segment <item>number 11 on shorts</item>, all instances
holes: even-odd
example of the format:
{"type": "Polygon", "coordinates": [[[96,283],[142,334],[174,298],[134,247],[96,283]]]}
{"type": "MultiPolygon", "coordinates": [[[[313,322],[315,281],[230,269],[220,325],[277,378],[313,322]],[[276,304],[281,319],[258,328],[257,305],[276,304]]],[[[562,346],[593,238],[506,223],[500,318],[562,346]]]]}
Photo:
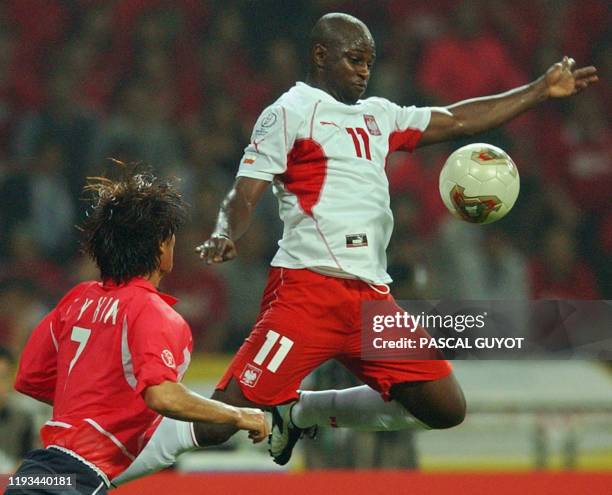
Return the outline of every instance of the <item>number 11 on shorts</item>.
{"type": "Polygon", "coordinates": [[[254,359],[253,362],[258,365],[262,365],[279,339],[280,338],[278,349],[272,357],[266,367],[270,372],[276,372],[290,350],[294,343],[291,339],[281,335],[277,332],[270,329],[266,335],[266,339],[254,359]]]}

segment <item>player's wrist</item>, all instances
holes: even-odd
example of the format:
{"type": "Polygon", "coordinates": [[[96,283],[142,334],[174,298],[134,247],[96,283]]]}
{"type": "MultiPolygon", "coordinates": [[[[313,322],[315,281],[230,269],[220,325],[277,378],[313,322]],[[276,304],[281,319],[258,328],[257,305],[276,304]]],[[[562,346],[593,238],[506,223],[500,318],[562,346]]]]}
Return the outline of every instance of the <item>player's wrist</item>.
{"type": "Polygon", "coordinates": [[[241,408],[229,405],[227,405],[229,417],[228,424],[235,427],[239,429],[242,422],[243,415],[241,409],[241,408]]]}
{"type": "Polygon", "coordinates": [[[530,84],[530,88],[535,98],[536,103],[544,101],[551,97],[550,90],[549,86],[546,80],[546,75],[543,75],[537,79],[530,84]]]}
{"type": "Polygon", "coordinates": [[[214,233],[213,231],[212,237],[224,238],[230,240],[232,240],[231,237],[227,231],[215,231],[214,233]]]}

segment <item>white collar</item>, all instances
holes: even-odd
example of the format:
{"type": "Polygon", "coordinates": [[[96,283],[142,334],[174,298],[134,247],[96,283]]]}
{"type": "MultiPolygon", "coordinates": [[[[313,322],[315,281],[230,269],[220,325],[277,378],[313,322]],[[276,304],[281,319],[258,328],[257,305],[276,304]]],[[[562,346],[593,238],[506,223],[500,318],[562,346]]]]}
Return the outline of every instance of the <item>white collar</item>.
{"type": "Polygon", "coordinates": [[[348,107],[356,107],[364,100],[358,100],[355,104],[351,105],[346,104],[339,101],[327,92],[319,88],[310,85],[304,82],[298,81],[296,84],[296,88],[300,90],[308,93],[313,96],[315,96],[319,99],[323,101],[331,102],[347,106],[348,107]]]}

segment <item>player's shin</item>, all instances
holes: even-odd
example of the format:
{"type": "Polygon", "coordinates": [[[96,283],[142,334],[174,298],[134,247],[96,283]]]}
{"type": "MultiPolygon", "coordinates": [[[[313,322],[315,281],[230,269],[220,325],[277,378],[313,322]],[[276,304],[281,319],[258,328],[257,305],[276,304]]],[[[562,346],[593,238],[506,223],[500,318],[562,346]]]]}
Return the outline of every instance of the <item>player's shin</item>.
{"type": "Polygon", "coordinates": [[[298,402],[293,405],[291,411],[291,422],[300,428],[307,428],[314,425],[348,428],[364,431],[394,431],[406,429],[428,429],[428,427],[411,415],[402,405],[395,401],[386,402],[381,398],[380,394],[367,385],[340,390],[312,391],[302,391],[298,402]]]}

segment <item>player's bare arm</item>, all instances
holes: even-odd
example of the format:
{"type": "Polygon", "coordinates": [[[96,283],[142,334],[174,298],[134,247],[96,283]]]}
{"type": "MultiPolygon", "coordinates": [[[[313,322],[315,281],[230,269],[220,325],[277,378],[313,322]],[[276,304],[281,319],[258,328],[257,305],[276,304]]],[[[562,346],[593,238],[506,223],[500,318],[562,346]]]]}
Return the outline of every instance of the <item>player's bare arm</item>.
{"type": "Polygon", "coordinates": [[[209,239],[195,249],[200,253],[200,257],[208,264],[219,263],[233,259],[237,256],[235,243],[247,230],[251,222],[253,212],[262,194],[268,187],[270,182],[263,180],[246,177],[239,177],[221,204],[218,214],[215,228],[209,239]]]}
{"type": "Polygon", "coordinates": [[[249,431],[249,436],[255,444],[266,439],[269,433],[269,429],[262,411],[258,409],[234,407],[215,400],[204,398],[192,392],[180,383],[166,381],[158,385],[149,387],[145,392],[144,397],[147,406],[162,415],[184,421],[197,421],[218,424],[225,424],[232,425],[239,429],[249,431]]]}
{"type": "Polygon", "coordinates": [[[571,96],[578,93],[590,85],[598,81],[597,69],[592,66],[575,69],[576,62],[571,58],[565,56],[562,61],[551,66],[546,73],[532,83],[522,86],[501,94],[467,100],[450,105],[433,112],[430,124],[424,133],[418,145],[423,146],[440,142],[466,135],[471,135],[497,127],[503,124],[538,104],[550,98],[562,98],[571,96]]]}

